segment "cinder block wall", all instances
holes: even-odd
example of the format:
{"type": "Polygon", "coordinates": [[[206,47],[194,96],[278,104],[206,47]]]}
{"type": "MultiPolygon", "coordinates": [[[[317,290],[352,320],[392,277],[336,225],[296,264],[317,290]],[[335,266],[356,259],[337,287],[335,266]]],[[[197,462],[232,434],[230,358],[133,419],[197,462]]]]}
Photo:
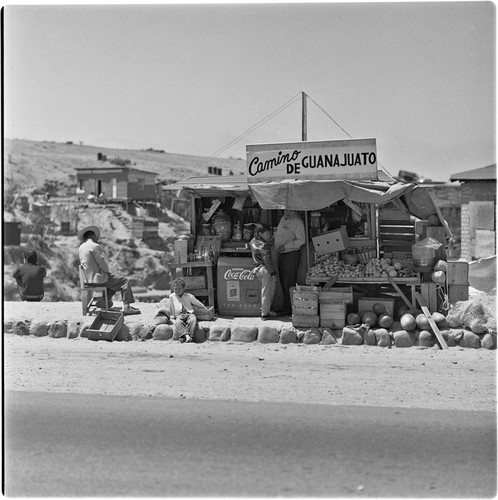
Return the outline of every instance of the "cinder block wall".
{"type": "Polygon", "coordinates": [[[472,224],[469,203],[472,201],[490,201],[494,203],[496,214],[496,181],[471,181],[467,182],[463,182],[461,186],[461,258],[471,261],[475,257],[479,258],[485,256],[477,256],[473,255],[474,251],[470,235],[470,229],[472,224]]]}

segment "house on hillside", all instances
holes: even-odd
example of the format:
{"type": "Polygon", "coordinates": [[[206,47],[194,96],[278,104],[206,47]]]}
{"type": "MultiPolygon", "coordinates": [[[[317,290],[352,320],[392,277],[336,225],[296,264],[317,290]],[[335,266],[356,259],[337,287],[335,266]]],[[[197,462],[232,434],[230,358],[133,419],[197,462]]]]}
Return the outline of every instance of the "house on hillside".
{"type": "Polygon", "coordinates": [[[156,199],[156,173],[145,171],[124,166],[117,166],[115,167],[85,168],[76,168],[78,189],[77,192],[80,197],[85,198],[89,195],[93,194],[97,197],[102,194],[108,200],[123,202],[136,201],[152,201],[156,199]]]}
{"type": "Polygon", "coordinates": [[[461,257],[469,261],[491,256],[496,254],[496,163],[488,166],[455,174],[450,177],[450,181],[457,181],[461,183],[461,257]]]}

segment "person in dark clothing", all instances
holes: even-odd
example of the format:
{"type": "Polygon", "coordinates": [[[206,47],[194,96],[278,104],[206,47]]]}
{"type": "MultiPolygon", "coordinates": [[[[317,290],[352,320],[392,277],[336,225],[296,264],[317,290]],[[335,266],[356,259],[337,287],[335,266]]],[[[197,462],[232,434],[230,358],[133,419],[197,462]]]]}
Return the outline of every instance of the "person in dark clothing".
{"type": "Polygon", "coordinates": [[[37,265],[37,254],[35,250],[24,252],[24,263],[18,268],[14,272],[13,276],[16,281],[19,288],[20,296],[23,301],[41,301],[44,296],[44,279],[46,275],[46,271],[45,267],[37,265]]]}
{"type": "Polygon", "coordinates": [[[261,318],[265,320],[278,315],[271,309],[276,287],[277,273],[271,258],[271,233],[269,228],[262,224],[256,224],[253,238],[250,243],[250,247],[253,260],[257,267],[255,267],[255,274],[261,282],[261,299],[262,303],[261,312],[261,318]]]}

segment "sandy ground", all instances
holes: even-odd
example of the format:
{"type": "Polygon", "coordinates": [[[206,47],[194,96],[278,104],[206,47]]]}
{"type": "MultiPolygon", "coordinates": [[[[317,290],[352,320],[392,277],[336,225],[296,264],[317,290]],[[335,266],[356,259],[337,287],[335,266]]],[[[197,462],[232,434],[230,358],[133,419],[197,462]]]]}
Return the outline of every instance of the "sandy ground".
{"type": "MultiPolygon", "coordinates": [[[[365,346],[242,343],[238,342],[205,342],[201,344],[183,344],[173,341],[92,342],[85,338],[62,339],[4,334],[4,389],[9,390],[129,395],[144,395],[162,397],[310,403],[467,410],[496,410],[496,351],[453,347],[446,350],[417,348],[385,348],[365,346]]],[[[94,318],[81,316],[80,303],[32,303],[10,302],[4,304],[4,321],[31,319],[50,321],[69,319],[91,322],[94,318]]],[[[157,308],[156,304],[138,304],[143,314],[126,318],[127,325],[152,319],[157,308]]],[[[237,322],[259,324],[259,318],[219,319],[229,325],[237,322]]],[[[268,321],[267,325],[281,326],[279,321],[268,321]]]]}

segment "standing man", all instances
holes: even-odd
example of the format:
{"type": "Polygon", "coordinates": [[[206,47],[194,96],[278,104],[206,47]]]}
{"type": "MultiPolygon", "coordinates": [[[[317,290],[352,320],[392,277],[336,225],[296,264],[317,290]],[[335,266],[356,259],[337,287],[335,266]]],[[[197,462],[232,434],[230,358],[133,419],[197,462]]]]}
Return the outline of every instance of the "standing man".
{"type": "Polygon", "coordinates": [[[275,236],[275,246],[278,253],[278,269],[284,297],[284,305],[282,314],[286,315],[290,315],[292,311],[290,292],[290,288],[296,285],[300,261],[300,250],[306,242],[306,237],[304,223],[295,210],[284,210],[284,214],[278,224],[275,236]]]}
{"type": "Polygon", "coordinates": [[[250,247],[253,260],[256,265],[255,274],[261,282],[261,299],[262,303],[261,312],[261,319],[266,320],[277,315],[271,308],[275,292],[277,276],[276,270],[272,263],[271,254],[271,232],[267,225],[260,224],[255,224],[254,237],[250,242],[250,247]]]}
{"type": "MultiPolygon", "coordinates": [[[[82,242],[79,248],[79,260],[85,271],[86,276],[89,282],[94,283],[101,283],[106,285],[109,299],[117,292],[121,292],[123,304],[123,311],[124,315],[141,314],[140,310],[131,306],[135,301],[129,282],[129,278],[113,275],[109,270],[102,247],[98,243],[100,236],[100,229],[96,226],[89,226],[82,229],[78,232],[78,239],[82,242]]],[[[96,303],[98,307],[106,307],[104,298],[96,303]]],[[[112,301],[108,306],[112,308],[112,301]]]]}
{"type": "Polygon", "coordinates": [[[23,257],[23,264],[15,270],[13,276],[17,283],[19,290],[20,296],[23,301],[41,301],[44,296],[44,279],[46,275],[46,271],[45,267],[37,265],[37,252],[34,250],[30,251],[25,251],[23,257]]]}

